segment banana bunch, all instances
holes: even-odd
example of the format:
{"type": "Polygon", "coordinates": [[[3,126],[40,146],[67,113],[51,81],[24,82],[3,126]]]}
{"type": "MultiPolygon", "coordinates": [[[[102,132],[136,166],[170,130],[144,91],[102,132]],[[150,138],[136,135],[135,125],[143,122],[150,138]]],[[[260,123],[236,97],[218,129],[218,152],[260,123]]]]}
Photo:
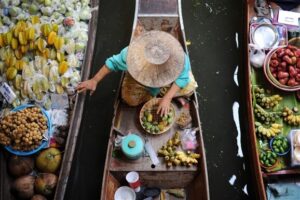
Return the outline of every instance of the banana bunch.
{"type": "Polygon", "coordinates": [[[280,117],[278,113],[273,112],[269,112],[263,109],[262,107],[257,104],[256,104],[254,108],[254,112],[257,119],[258,119],[262,122],[266,124],[272,124],[270,123],[276,122],[274,121],[280,117]]]}
{"type": "Polygon", "coordinates": [[[181,142],[179,136],[179,132],[176,132],[172,138],[167,141],[166,145],[162,146],[158,153],[159,156],[164,157],[164,159],[166,162],[167,167],[171,167],[172,165],[176,166],[180,165],[189,167],[193,165],[198,163],[198,159],[200,158],[200,154],[195,153],[188,151],[186,153],[182,151],[176,151],[177,147],[179,146],[181,142]]]}
{"type": "Polygon", "coordinates": [[[282,98],[280,95],[276,94],[271,96],[267,96],[265,90],[263,88],[255,87],[254,90],[254,95],[258,104],[264,108],[268,109],[273,108],[277,105],[278,105],[282,98]]]}
{"type": "Polygon", "coordinates": [[[267,127],[266,127],[261,123],[259,122],[255,122],[255,126],[256,130],[257,133],[267,137],[268,138],[269,138],[273,137],[277,135],[281,132],[283,126],[281,124],[275,123],[271,124],[271,126],[267,127]]]}
{"type": "MultiPolygon", "coordinates": [[[[294,126],[299,126],[300,124],[300,115],[295,115],[295,112],[291,109],[287,107],[285,107],[282,112],[283,120],[288,124],[294,126]]],[[[295,110],[297,110],[296,108],[295,110]]]]}

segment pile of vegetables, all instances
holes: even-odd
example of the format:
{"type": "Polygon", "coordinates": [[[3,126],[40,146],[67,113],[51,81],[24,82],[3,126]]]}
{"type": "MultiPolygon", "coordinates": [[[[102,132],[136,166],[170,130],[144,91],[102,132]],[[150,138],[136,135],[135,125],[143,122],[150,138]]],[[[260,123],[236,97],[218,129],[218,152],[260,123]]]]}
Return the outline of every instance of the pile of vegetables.
{"type": "Polygon", "coordinates": [[[270,150],[266,150],[268,151],[261,151],[259,157],[260,158],[260,162],[263,166],[269,168],[267,167],[271,167],[275,165],[277,161],[277,157],[276,153],[275,153],[270,150]]]}
{"type": "Polygon", "coordinates": [[[278,49],[272,54],[269,66],[270,71],[273,77],[279,81],[282,85],[284,85],[292,87],[299,86],[300,84],[300,50],[296,47],[292,46],[288,45],[290,46],[280,48],[278,49]]]}
{"type": "Polygon", "coordinates": [[[276,137],[272,140],[270,144],[272,151],[274,151],[276,154],[281,155],[285,154],[286,153],[290,150],[290,146],[287,138],[285,137],[280,136],[276,137]]]}
{"type": "Polygon", "coordinates": [[[149,110],[151,109],[148,109],[144,111],[142,119],[142,127],[148,132],[153,134],[161,132],[164,132],[172,123],[174,119],[174,113],[172,109],[170,109],[169,113],[164,116],[159,116],[161,115],[157,114],[157,110],[155,109],[149,110]]]}
{"type": "Polygon", "coordinates": [[[41,152],[37,157],[36,162],[34,162],[34,158],[30,157],[11,156],[8,161],[8,172],[16,178],[12,184],[12,191],[15,196],[20,199],[33,199],[42,200],[52,196],[54,192],[57,184],[58,178],[56,174],[59,168],[61,161],[61,152],[57,149],[53,148],[49,148],[41,152]]]}
{"type": "Polygon", "coordinates": [[[166,162],[166,166],[168,167],[181,165],[183,166],[190,167],[198,163],[198,159],[200,158],[200,154],[194,153],[190,151],[185,152],[183,151],[176,151],[176,149],[180,146],[181,142],[180,138],[179,137],[179,132],[176,132],[171,139],[168,140],[166,144],[159,149],[158,154],[159,156],[164,157],[164,159],[166,162]]]}
{"type": "Polygon", "coordinates": [[[47,119],[42,112],[40,108],[36,107],[30,107],[23,110],[15,112],[3,118],[0,122],[0,144],[7,146],[11,146],[14,150],[29,151],[35,149],[39,147],[42,141],[44,134],[48,128],[47,119]]]}

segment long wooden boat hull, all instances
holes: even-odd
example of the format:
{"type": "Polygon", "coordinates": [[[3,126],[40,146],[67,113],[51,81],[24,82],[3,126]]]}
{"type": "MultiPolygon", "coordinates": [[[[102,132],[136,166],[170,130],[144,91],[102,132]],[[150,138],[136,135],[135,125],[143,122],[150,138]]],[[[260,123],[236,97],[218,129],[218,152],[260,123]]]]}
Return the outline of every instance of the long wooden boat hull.
{"type": "MultiPolygon", "coordinates": [[[[188,169],[184,167],[179,167],[167,169],[162,160],[160,165],[152,169],[151,163],[149,158],[145,157],[140,158],[136,161],[131,161],[114,158],[112,155],[113,151],[113,140],[116,134],[115,128],[125,132],[130,130],[132,132],[143,133],[141,127],[137,125],[137,116],[141,107],[129,107],[121,101],[120,90],[124,75],[121,80],[114,107],[114,117],[112,123],[112,128],[110,132],[110,139],[108,143],[106,158],[102,182],[101,195],[101,200],[114,199],[114,194],[118,187],[125,183],[124,178],[127,173],[132,170],[137,171],[140,175],[142,183],[146,186],[155,186],[163,189],[178,188],[184,188],[187,196],[186,199],[193,200],[205,200],[210,199],[204,144],[202,134],[197,97],[195,92],[190,98],[190,109],[193,121],[193,127],[200,128],[197,132],[197,137],[199,144],[198,151],[201,155],[198,166],[192,167],[188,169]]],[[[144,0],[136,0],[136,5],[135,16],[132,33],[132,39],[139,35],[141,31],[158,30],[167,31],[177,38],[182,45],[187,55],[188,53],[185,41],[185,36],[181,11],[181,0],[171,0],[164,1],[160,0],[154,0],[150,1],[144,0]]],[[[168,140],[177,129],[172,127],[171,130],[159,136],[142,135],[150,140],[155,150],[158,150],[161,145],[168,140]]]]}
{"type": "MultiPolygon", "coordinates": [[[[246,95],[244,99],[246,103],[247,114],[245,117],[245,121],[247,133],[248,143],[249,159],[251,164],[252,184],[254,192],[255,199],[266,200],[269,198],[266,195],[267,188],[267,184],[272,182],[274,180],[282,180],[290,178],[291,176],[298,177],[300,170],[294,169],[275,171],[277,172],[267,172],[263,170],[260,163],[258,141],[255,126],[254,106],[253,99],[253,86],[251,78],[252,71],[253,69],[250,63],[249,40],[250,36],[250,22],[253,17],[256,16],[255,5],[255,0],[248,0],[243,2],[245,3],[244,7],[245,14],[244,25],[244,38],[243,49],[244,49],[243,56],[243,67],[242,74],[245,86],[246,91],[246,95]]],[[[274,90],[279,93],[284,95],[284,93],[274,88],[274,90]]],[[[273,88],[269,83],[266,86],[269,88],[273,88]]],[[[272,8],[273,7],[278,5],[271,3],[272,8]]],[[[261,73],[263,73],[261,68],[261,73]]]]}
{"type": "MultiPolygon", "coordinates": [[[[70,119],[70,125],[66,142],[64,154],[60,170],[58,181],[55,192],[54,197],[55,200],[63,200],[64,198],[69,176],[78,136],[80,128],[85,99],[85,95],[77,95],[76,98],[74,107],[70,119]]],[[[89,28],[88,37],[89,37],[86,49],[84,62],[81,68],[81,76],[83,81],[89,78],[93,55],[96,36],[98,15],[98,7],[99,1],[95,0],[91,0],[90,3],[91,8],[93,8],[91,20],[90,18],[89,23],[89,28]]],[[[10,190],[12,179],[9,175],[7,169],[6,158],[9,154],[2,149],[0,151],[0,200],[8,200],[15,199],[10,190]]]]}

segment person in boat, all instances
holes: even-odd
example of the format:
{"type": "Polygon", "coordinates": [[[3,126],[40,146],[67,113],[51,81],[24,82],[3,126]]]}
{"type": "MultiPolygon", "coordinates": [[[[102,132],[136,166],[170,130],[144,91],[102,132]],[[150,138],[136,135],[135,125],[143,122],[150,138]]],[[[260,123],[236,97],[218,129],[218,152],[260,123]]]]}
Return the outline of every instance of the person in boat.
{"type": "Polygon", "coordinates": [[[122,84],[121,95],[122,99],[130,106],[136,106],[149,100],[154,96],[162,95],[162,98],[158,107],[158,112],[162,115],[167,114],[169,110],[171,100],[174,97],[189,95],[194,91],[197,86],[197,84],[191,72],[190,61],[187,55],[185,54],[181,45],[171,34],[161,31],[149,31],[142,34],[131,42],[129,46],[125,48],[118,54],[107,59],[105,63],[95,75],[90,79],[80,83],[77,87],[77,91],[80,93],[89,90],[91,96],[94,92],[99,82],[112,71],[127,71],[122,84]]]}

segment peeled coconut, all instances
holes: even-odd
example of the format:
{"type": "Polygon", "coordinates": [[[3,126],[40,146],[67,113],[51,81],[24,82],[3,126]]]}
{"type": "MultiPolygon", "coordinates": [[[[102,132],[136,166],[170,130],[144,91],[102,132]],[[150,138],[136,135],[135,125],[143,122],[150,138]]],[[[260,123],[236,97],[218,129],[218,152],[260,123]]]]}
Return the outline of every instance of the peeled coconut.
{"type": "Polygon", "coordinates": [[[47,200],[47,198],[39,194],[34,195],[31,199],[32,200],[47,200]]]}
{"type": "Polygon", "coordinates": [[[55,190],[55,188],[57,184],[58,178],[55,174],[49,173],[42,173],[40,174],[39,174],[35,181],[34,186],[35,184],[35,189],[37,193],[47,196],[51,195],[55,190]]]}
{"type": "Polygon", "coordinates": [[[59,167],[61,162],[62,157],[61,154],[60,150],[56,148],[48,148],[40,153],[36,159],[36,167],[42,172],[51,173],[55,173],[59,167]]]}
{"type": "Polygon", "coordinates": [[[12,190],[16,195],[18,198],[25,199],[30,199],[34,194],[34,189],[35,177],[28,175],[17,178],[13,183],[12,186],[12,190]]]}
{"type": "Polygon", "coordinates": [[[34,167],[34,160],[30,157],[23,157],[14,155],[10,157],[8,163],[8,170],[10,174],[16,177],[21,177],[19,176],[27,175],[32,172],[32,171],[34,167]]]}

